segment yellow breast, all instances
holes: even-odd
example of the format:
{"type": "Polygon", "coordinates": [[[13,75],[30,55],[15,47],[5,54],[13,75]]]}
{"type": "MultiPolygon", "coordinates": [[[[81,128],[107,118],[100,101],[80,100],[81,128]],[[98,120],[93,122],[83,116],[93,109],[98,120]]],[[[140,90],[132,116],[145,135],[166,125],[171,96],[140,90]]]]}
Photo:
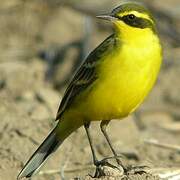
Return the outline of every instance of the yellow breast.
{"type": "MultiPolygon", "coordinates": [[[[129,44],[124,43],[121,47],[111,54],[103,59],[102,63],[99,70],[99,78],[92,89],[90,93],[87,95],[86,102],[82,104],[81,109],[85,112],[86,120],[90,117],[96,120],[109,119],[125,117],[132,112],[140,105],[151,89],[157,77],[159,70],[161,62],[161,48],[157,37],[156,36],[148,41],[148,45],[143,43],[141,44],[134,43],[129,44]]],[[[143,41],[144,43],[144,37],[142,37],[143,41]]]]}

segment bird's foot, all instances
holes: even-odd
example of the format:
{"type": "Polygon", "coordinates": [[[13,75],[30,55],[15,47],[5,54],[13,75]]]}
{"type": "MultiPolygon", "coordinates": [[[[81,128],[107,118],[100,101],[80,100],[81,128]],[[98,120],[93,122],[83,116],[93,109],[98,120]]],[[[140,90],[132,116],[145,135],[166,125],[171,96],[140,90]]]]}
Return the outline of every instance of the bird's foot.
{"type": "MultiPolygon", "coordinates": [[[[94,163],[96,167],[96,169],[95,173],[94,178],[96,177],[96,178],[106,175],[106,167],[111,168],[120,172],[120,174],[124,174],[124,166],[122,164],[118,164],[118,166],[116,166],[108,162],[109,159],[115,159],[113,158],[117,159],[117,157],[108,157],[103,159],[100,161],[95,161],[94,163]]],[[[120,160],[119,162],[121,162],[120,160]]]]}
{"type": "Polygon", "coordinates": [[[116,159],[116,161],[118,157],[108,157],[106,158],[105,158],[100,161],[95,161],[94,163],[96,167],[95,176],[94,174],[93,178],[98,178],[106,175],[110,173],[114,173],[114,172],[119,174],[121,176],[125,175],[140,174],[140,175],[143,174],[147,173],[147,171],[149,167],[147,166],[131,166],[133,165],[128,166],[124,166],[120,160],[119,161],[119,162],[117,166],[112,164],[107,161],[111,159],[116,159]]]}

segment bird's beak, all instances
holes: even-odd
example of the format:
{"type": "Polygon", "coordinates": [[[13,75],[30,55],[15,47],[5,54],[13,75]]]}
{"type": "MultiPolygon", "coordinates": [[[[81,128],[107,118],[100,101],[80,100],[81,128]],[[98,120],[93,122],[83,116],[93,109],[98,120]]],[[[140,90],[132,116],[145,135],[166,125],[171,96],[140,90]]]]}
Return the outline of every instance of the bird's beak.
{"type": "Polygon", "coordinates": [[[116,19],[116,18],[110,15],[100,15],[95,17],[105,20],[112,21],[116,19]]]}

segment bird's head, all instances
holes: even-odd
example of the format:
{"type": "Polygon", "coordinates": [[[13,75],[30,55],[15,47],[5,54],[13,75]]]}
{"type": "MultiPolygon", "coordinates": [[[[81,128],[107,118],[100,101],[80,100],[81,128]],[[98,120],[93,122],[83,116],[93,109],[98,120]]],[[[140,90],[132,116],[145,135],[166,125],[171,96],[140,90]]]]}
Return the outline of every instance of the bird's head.
{"type": "Polygon", "coordinates": [[[115,28],[115,31],[121,36],[129,36],[130,38],[137,37],[141,34],[141,36],[151,33],[156,33],[156,27],[154,19],[150,12],[141,4],[133,2],[126,2],[128,3],[124,3],[114,9],[113,9],[111,13],[106,15],[98,16],[96,17],[103,19],[108,20],[112,22],[115,28]]]}

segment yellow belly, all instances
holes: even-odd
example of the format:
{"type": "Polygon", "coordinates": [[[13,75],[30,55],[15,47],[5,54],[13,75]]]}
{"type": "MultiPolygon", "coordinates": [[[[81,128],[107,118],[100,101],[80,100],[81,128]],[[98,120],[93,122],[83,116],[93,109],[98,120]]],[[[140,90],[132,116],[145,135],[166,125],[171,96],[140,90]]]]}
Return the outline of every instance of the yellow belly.
{"type": "Polygon", "coordinates": [[[130,51],[127,47],[122,47],[120,55],[115,53],[112,57],[112,54],[107,57],[103,61],[100,67],[99,72],[99,78],[90,89],[84,92],[76,101],[82,102],[77,106],[78,102],[76,104],[76,110],[82,112],[84,119],[95,120],[112,119],[117,118],[121,118],[126,116],[132,112],[140,105],[151,89],[157,77],[157,76],[161,62],[161,53],[160,48],[158,45],[157,47],[150,49],[144,51],[144,52],[137,54],[138,51],[135,49],[130,51]],[[109,63],[106,62],[109,61],[109,63]]]}

